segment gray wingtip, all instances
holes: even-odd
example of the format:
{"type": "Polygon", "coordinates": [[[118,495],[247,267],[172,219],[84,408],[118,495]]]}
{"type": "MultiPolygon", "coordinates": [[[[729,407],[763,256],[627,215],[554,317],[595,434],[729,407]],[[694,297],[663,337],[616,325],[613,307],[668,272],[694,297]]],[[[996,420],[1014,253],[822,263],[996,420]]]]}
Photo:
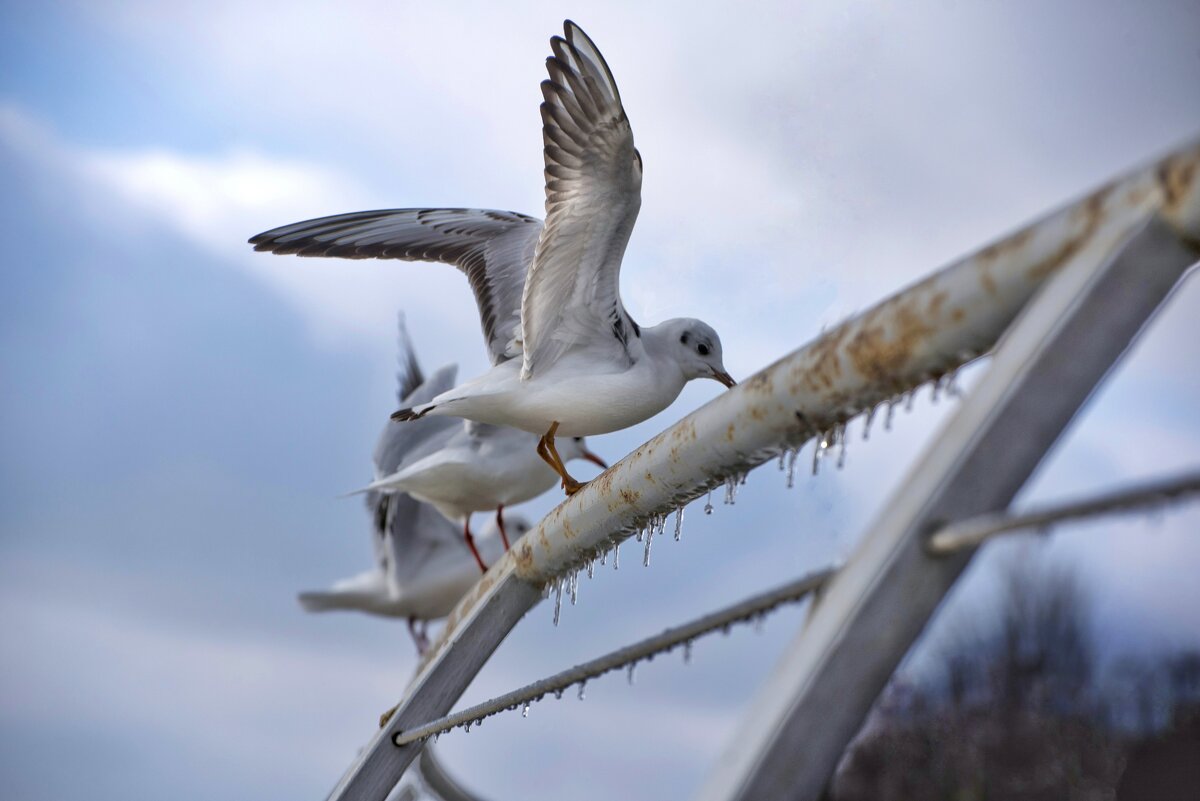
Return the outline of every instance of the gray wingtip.
{"type": "Polygon", "coordinates": [[[418,361],[413,341],[407,330],[405,313],[401,310],[397,315],[398,361],[397,384],[397,399],[400,404],[425,382],[425,377],[418,361]]]}

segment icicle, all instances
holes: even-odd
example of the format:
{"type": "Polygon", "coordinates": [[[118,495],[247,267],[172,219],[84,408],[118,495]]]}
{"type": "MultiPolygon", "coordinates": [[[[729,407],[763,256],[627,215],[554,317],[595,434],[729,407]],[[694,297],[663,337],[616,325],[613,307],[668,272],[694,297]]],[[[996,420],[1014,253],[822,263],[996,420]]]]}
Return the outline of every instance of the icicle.
{"type": "Polygon", "coordinates": [[[894,416],[895,407],[898,402],[898,398],[892,398],[887,401],[887,410],[884,423],[884,427],[885,431],[890,431],[892,427],[892,423],[894,416]]]}
{"type": "Polygon", "coordinates": [[[613,561],[614,571],[619,570],[619,554],[620,542],[617,542],[614,546],[613,550],[613,554],[614,558],[613,561]]]}
{"type": "Polygon", "coordinates": [[[878,408],[878,404],[871,407],[867,412],[864,421],[862,439],[864,441],[868,441],[870,432],[870,429],[878,408]]]}
{"type": "Polygon", "coordinates": [[[637,531],[635,536],[636,542],[641,543],[643,540],[645,529],[640,527],[637,531]]]}
{"type": "Polygon", "coordinates": [[[707,515],[711,515],[713,510],[712,499],[712,490],[710,489],[708,493],[707,500],[704,509],[704,513],[707,515]]]}
{"type": "Polygon", "coordinates": [[[913,411],[917,389],[915,388],[906,393],[905,399],[905,411],[909,412],[913,411]]]}
{"type": "Polygon", "coordinates": [[[596,565],[596,561],[594,558],[588,561],[587,568],[587,575],[590,580],[594,578],[595,567],[596,565]]]}
{"type": "Polygon", "coordinates": [[[956,398],[961,396],[961,389],[958,387],[957,382],[960,368],[953,368],[946,376],[944,391],[948,398],[956,398]]]}
{"type": "Polygon", "coordinates": [[[651,549],[653,538],[653,530],[647,527],[647,534],[645,540],[645,544],[643,562],[644,567],[649,567],[651,549]]]}
{"type": "Polygon", "coordinates": [[[555,600],[553,620],[553,625],[557,626],[559,623],[561,611],[561,605],[563,590],[563,583],[562,579],[556,580],[555,589],[555,600]]]}
{"type": "Polygon", "coordinates": [[[657,516],[656,526],[656,530],[655,532],[656,536],[662,536],[666,527],[668,515],[664,513],[657,516]]]}
{"type": "Polygon", "coordinates": [[[606,562],[608,554],[610,549],[608,549],[601,552],[600,561],[600,566],[602,567],[606,566],[606,562]]]}
{"type": "Polygon", "coordinates": [[[627,678],[628,684],[632,686],[635,682],[635,675],[637,663],[636,661],[630,663],[627,667],[627,678]]]}
{"type": "Polygon", "coordinates": [[[724,505],[734,505],[736,502],[736,497],[739,486],[745,483],[745,474],[741,474],[735,473],[725,479],[725,490],[724,505]]]}
{"type": "Polygon", "coordinates": [[[762,633],[765,623],[765,614],[759,614],[755,616],[753,625],[755,633],[762,633]]]}
{"type": "Polygon", "coordinates": [[[789,448],[785,446],[781,450],[778,459],[778,470],[782,473],[785,469],[785,459],[788,453],[789,448]]]}
{"type": "Polygon", "coordinates": [[[530,709],[530,705],[527,701],[522,708],[522,717],[527,718],[529,714],[530,709]]]}
{"type": "Polygon", "coordinates": [[[843,423],[839,428],[839,436],[841,445],[836,465],[839,470],[843,469],[846,460],[848,440],[846,427],[843,423]]]}
{"type": "Polygon", "coordinates": [[[585,696],[586,680],[579,683],[578,689],[578,700],[581,701],[585,700],[585,696]]]}
{"type": "Polygon", "coordinates": [[[554,691],[556,700],[561,700],[565,688],[559,688],[554,691]]]}
{"type": "Polygon", "coordinates": [[[834,432],[831,430],[820,434],[814,444],[814,448],[812,468],[812,473],[815,477],[818,473],[820,461],[824,458],[825,452],[829,449],[834,432]]]}
{"type": "Polygon", "coordinates": [[[688,640],[684,642],[683,649],[683,660],[685,665],[690,664],[692,656],[693,640],[688,640]]]}
{"type": "Polygon", "coordinates": [[[464,725],[464,733],[469,734],[471,727],[472,723],[471,721],[467,721],[464,725]]]}
{"type": "Polygon", "coordinates": [[[681,541],[682,528],[684,512],[684,506],[681,505],[677,507],[675,514],[674,538],[676,542],[681,541]]]}
{"type": "Polygon", "coordinates": [[[795,466],[800,452],[800,448],[793,448],[789,454],[786,476],[786,486],[789,490],[794,487],[795,466]]]}
{"type": "Polygon", "coordinates": [[[943,376],[938,376],[934,381],[931,388],[931,401],[933,404],[937,404],[942,388],[943,376]]]}
{"type": "Polygon", "coordinates": [[[571,605],[576,605],[578,593],[579,579],[579,571],[576,570],[571,573],[568,584],[570,591],[570,597],[571,605]]]}

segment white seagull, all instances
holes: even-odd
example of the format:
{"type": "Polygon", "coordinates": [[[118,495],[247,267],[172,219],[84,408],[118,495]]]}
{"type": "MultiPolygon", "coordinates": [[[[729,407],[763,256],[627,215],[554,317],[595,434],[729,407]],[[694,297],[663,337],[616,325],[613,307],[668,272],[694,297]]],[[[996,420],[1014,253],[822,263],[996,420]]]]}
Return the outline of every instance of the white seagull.
{"type": "MultiPolygon", "coordinates": [[[[440,447],[422,458],[402,460],[397,470],[372,482],[364,491],[403,492],[432,505],[446,517],[462,526],[464,539],[470,544],[472,540],[469,525],[470,515],[475,512],[496,510],[495,522],[506,551],[509,545],[503,514],[504,507],[533,499],[552,487],[559,476],[536,455],[537,436],[517,429],[465,421],[440,442],[440,447]]],[[[599,456],[588,450],[583,437],[573,437],[559,451],[565,462],[581,457],[605,469],[607,465],[599,456]]],[[[480,569],[487,569],[481,560],[480,569]]]]}
{"type": "Polygon", "coordinates": [[[568,496],[583,486],[567,473],[554,437],[602,434],[631,426],[667,408],[691,378],[712,378],[731,388],[735,383],[723,366],[721,341],[712,327],[696,319],[673,319],[645,329],[632,320],[619,298],[619,267],[640,206],[642,163],[612,74],[595,45],[579,27],[567,20],[564,38],[552,37],[542,104],[546,221],[510,212],[469,209],[400,209],[343,214],[281,227],[250,238],[257,250],[304,255],[448,262],[465,272],[474,291],[493,366],[487,373],[419,404],[410,404],[392,416],[401,422],[438,414],[519,428],[540,435],[536,453],[559,474],[568,496]]]}
{"type": "MultiPolygon", "coordinates": [[[[467,540],[474,559],[467,553],[456,526],[432,506],[403,493],[369,492],[366,499],[372,522],[375,568],[335,583],[329,590],[300,593],[299,600],[308,612],[354,609],[380,615],[406,618],[419,652],[425,647],[427,621],[445,616],[478,578],[476,563],[483,564],[475,543],[467,540]]],[[[381,435],[373,457],[377,472],[393,472],[408,458],[420,459],[439,452],[448,439],[453,439],[465,424],[452,418],[430,419],[414,425],[389,422],[381,435]]],[[[444,367],[426,380],[421,370],[401,319],[400,328],[400,367],[398,396],[401,402],[421,402],[454,385],[455,367],[444,367]]],[[[491,560],[502,553],[501,543],[494,535],[503,529],[492,524],[479,539],[479,546],[491,560]]],[[[530,529],[528,521],[518,516],[509,516],[508,526],[519,537],[530,529]]],[[[543,490],[553,484],[553,474],[539,463],[536,467],[551,475],[543,490]]],[[[534,437],[519,431],[531,441],[534,437]]]]}
{"type": "MultiPolygon", "coordinates": [[[[359,492],[405,493],[432,505],[450,520],[458,523],[481,572],[486,572],[486,564],[475,548],[469,519],[473,512],[496,510],[495,523],[506,551],[510,546],[503,515],[504,507],[530,500],[554,486],[558,475],[536,455],[537,436],[516,429],[442,417],[425,420],[412,432],[410,424],[388,421],[375,451],[375,480],[359,492]]],[[[399,336],[401,359],[401,405],[423,403],[455,385],[456,366],[443,367],[427,381],[422,380],[415,352],[401,316],[399,336]]],[[[571,438],[562,451],[564,459],[584,458],[606,469],[606,463],[587,448],[583,437],[571,438]]]]}
{"type": "MultiPolygon", "coordinates": [[[[445,617],[480,577],[475,562],[462,546],[457,527],[432,507],[404,494],[371,493],[367,499],[373,518],[373,541],[376,563],[373,569],[334,583],[328,590],[303,592],[297,597],[306,611],[357,610],[382,616],[405,618],[419,653],[423,653],[428,641],[426,634],[428,621],[445,617]]],[[[478,540],[478,548],[490,559],[499,558],[503,551],[494,523],[490,523],[478,540]]],[[[521,516],[509,515],[507,526],[519,537],[529,530],[530,524],[521,516]]]]}

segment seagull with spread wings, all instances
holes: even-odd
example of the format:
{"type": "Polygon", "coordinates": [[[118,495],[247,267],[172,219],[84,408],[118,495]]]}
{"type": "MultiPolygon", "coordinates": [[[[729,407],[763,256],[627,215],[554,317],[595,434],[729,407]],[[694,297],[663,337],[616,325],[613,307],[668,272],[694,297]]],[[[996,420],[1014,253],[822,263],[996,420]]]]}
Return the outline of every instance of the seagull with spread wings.
{"type": "Polygon", "coordinates": [[[511,212],[470,209],[401,209],[343,214],[276,228],[251,238],[256,250],[302,255],[448,262],[465,272],[473,289],[493,366],[488,372],[420,404],[410,404],[392,416],[399,422],[442,415],[519,428],[540,436],[536,453],[557,472],[568,496],[583,486],[568,474],[554,437],[604,434],[634,425],[665,409],[692,378],[712,378],[731,388],[735,383],[723,367],[721,339],[709,325],[696,319],[672,319],[654,326],[640,327],[626,311],[619,294],[619,268],[640,207],[642,164],[613,76],[596,46],[578,26],[567,20],[564,37],[552,37],[541,107],[545,167],[546,221],[511,212]]]}

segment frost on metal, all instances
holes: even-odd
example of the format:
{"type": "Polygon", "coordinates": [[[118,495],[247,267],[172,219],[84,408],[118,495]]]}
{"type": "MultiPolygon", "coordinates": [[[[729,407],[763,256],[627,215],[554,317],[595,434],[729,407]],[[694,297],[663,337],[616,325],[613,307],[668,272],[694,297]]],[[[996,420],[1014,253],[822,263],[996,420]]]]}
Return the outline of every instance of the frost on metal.
{"type": "Polygon", "coordinates": [[[1189,241],[1200,242],[1200,190],[1197,186],[1200,144],[1193,144],[1171,157],[1104,186],[1071,205],[929,276],[781,359],[649,441],[588,485],[587,491],[559,506],[514,549],[518,577],[536,583],[546,582],[641,528],[649,518],[678,507],[729,477],[743,472],[825,431],[835,431],[848,420],[926,382],[935,382],[990,349],[1045,279],[1075,261],[1098,262],[1114,252],[1136,226],[1155,210],[1189,241]]]}
{"type": "Polygon", "coordinates": [[[417,743],[398,748],[389,741],[393,733],[445,714],[508,631],[542,596],[542,588],[583,567],[653,521],[727,481],[819,434],[833,442],[846,421],[927,382],[937,381],[991,348],[1041,285],[1071,264],[1101,262],[1118,250],[1131,233],[1155,212],[1192,248],[1200,242],[1200,142],[1192,142],[1167,158],[1133,172],[907,288],[789,354],[656,436],[555,509],[494,565],[453,612],[390,722],[355,761],[332,798],[384,798],[419,749],[417,743]]]}

